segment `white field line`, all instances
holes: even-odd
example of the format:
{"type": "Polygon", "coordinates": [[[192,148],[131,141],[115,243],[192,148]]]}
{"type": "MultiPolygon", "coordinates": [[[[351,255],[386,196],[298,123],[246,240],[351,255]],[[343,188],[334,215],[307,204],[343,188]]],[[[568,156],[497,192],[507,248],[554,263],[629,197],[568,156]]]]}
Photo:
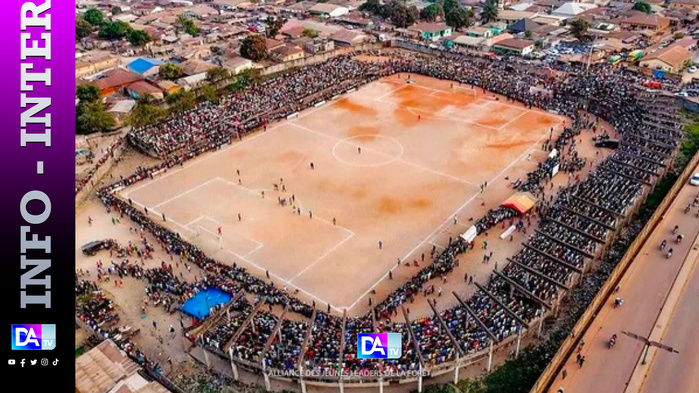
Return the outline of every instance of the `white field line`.
{"type": "Polygon", "coordinates": [[[384,157],[394,159],[394,162],[400,162],[409,166],[444,177],[448,178],[457,182],[475,187],[475,184],[457,177],[408,161],[402,158],[397,158],[391,155],[347,141],[347,140],[337,138],[331,135],[326,134],[296,123],[290,123],[290,125],[309,132],[318,135],[331,139],[338,143],[343,143],[353,147],[361,147],[365,151],[384,157]]]}
{"type": "Polygon", "coordinates": [[[342,240],[332,247],[326,252],[318,258],[312,263],[302,270],[296,275],[289,280],[290,283],[294,281],[297,278],[304,274],[305,272],[314,267],[326,257],[350,239],[356,235],[352,232],[342,240]]]}

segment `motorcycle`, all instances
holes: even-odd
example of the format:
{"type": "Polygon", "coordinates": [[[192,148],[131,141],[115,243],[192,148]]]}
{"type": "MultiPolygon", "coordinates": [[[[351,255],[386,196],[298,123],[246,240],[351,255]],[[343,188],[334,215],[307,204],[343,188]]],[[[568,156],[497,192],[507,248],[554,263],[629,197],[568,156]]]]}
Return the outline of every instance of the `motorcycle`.
{"type": "Polygon", "coordinates": [[[622,305],[623,304],[623,300],[620,298],[616,298],[614,302],[614,308],[616,308],[622,305]]]}
{"type": "Polygon", "coordinates": [[[659,248],[660,251],[664,250],[667,244],[666,240],[663,240],[660,245],[659,248]]]}
{"type": "Polygon", "coordinates": [[[670,259],[673,253],[672,249],[671,249],[667,252],[666,257],[668,259],[670,259]]]}
{"type": "Polygon", "coordinates": [[[678,235],[676,239],[676,243],[678,244],[682,242],[681,241],[683,240],[683,235],[678,235]]]}
{"type": "Polygon", "coordinates": [[[675,234],[677,234],[679,227],[677,226],[675,226],[672,231],[673,236],[675,234]]]}
{"type": "Polygon", "coordinates": [[[609,339],[608,346],[609,350],[610,349],[614,347],[616,342],[616,334],[609,339]]]}

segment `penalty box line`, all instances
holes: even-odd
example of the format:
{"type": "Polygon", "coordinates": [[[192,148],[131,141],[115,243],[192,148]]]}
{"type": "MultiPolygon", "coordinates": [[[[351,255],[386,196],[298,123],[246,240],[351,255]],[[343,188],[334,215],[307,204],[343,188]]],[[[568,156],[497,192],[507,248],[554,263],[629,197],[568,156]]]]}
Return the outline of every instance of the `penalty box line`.
{"type": "MultiPolygon", "coordinates": [[[[314,294],[304,289],[294,285],[290,282],[277,274],[270,272],[270,278],[274,277],[277,280],[281,281],[289,286],[299,290],[299,292],[303,293],[312,298],[324,304],[329,304],[326,300],[321,298],[314,294]]],[[[244,256],[239,255],[228,249],[223,250],[227,252],[241,260],[265,273],[269,271],[266,269],[254,262],[244,256]]],[[[169,221],[190,232],[195,234],[197,232],[187,227],[175,220],[168,218],[169,221]]],[[[331,308],[341,313],[343,309],[339,307],[331,305],[331,308]]],[[[149,210],[153,213],[159,216],[163,214],[156,210],[149,210]]],[[[137,202],[133,202],[142,208],[146,207],[142,204],[137,202]]]]}

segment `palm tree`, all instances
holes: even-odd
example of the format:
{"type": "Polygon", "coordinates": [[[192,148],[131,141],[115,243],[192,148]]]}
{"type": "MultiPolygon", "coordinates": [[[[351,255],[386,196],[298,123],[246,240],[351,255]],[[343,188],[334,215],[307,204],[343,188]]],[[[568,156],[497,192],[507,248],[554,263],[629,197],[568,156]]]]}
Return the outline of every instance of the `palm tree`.
{"type": "Polygon", "coordinates": [[[184,29],[184,27],[188,19],[184,14],[179,14],[181,15],[177,15],[175,26],[176,37],[177,36],[179,36],[179,32],[184,29]]]}
{"type": "Polygon", "coordinates": [[[484,24],[494,20],[497,18],[499,9],[497,0],[488,0],[484,6],[481,15],[481,20],[484,24]]]}

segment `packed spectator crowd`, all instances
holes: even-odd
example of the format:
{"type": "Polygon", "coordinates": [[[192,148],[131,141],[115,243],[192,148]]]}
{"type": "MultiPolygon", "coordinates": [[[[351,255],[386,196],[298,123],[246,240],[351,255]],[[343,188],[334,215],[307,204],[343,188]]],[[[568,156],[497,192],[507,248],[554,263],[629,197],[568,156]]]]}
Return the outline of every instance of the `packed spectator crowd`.
{"type": "MultiPolygon", "coordinates": [[[[254,86],[246,93],[238,93],[217,104],[206,104],[180,118],[130,134],[132,139],[144,149],[169,158],[153,168],[140,168],[132,175],[100,190],[99,195],[108,210],[124,215],[155,236],[163,250],[203,269],[207,274],[192,284],[177,278],[169,265],[137,273],[149,281],[149,295],[164,298],[166,294],[181,302],[205,287],[216,287],[234,294],[242,291],[271,306],[279,305],[308,319],[304,322],[283,321],[278,337],[270,336],[279,319],[271,313],[256,310],[243,299],[231,317],[224,318],[204,335],[205,344],[225,354],[230,346],[238,359],[288,370],[298,368],[306,333],[311,326],[309,344],[304,356],[304,366],[321,374],[340,369],[346,372],[377,370],[394,373],[418,369],[422,358],[427,367],[454,361],[457,350],[436,316],[417,319],[409,323],[393,321],[401,305],[433,290],[428,281],[448,275],[458,264],[458,256],[474,246],[461,238],[453,239],[444,251],[432,254],[432,261],[364,316],[347,320],[315,309],[287,292],[248,273],[245,269],[215,261],[168,229],[152,220],[147,213],[114,196],[113,191],[149,177],[229,140],[234,133],[245,133],[252,128],[300,110],[327,95],[334,95],[384,75],[411,72],[454,81],[497,93],[509,99],[560,113],[573,119],[572,125],[543,147],[560,153],[541,164],[516,189],[540,195],[555,166],[572,173],[586,165],[575,150],[575,141],[583,129],[595,128],[598,120],[580,112],[583,108],[613,124],[623,146],[584,179],[561,191],[555,201],[540,201],[541,224],[499,276],[495,274],[466,301],[469,309],[459,306],[442,310],[439,314],[463,353],[476,353],[517,333],[524,325],[543,315],[545,308],[561,296],[562,290],[601,248],[644,192],[643,185],[658,178],[679,145],[682,125],[677,118],[662,112],[668,109],[653,106],[651,97],[643,97],[635,88],[642,78],[625,70],[599,66],[573,74],[553,75],[515,65],[517,73],[510,62],[451,53],[438,57],[406,52],[392,52],[388,62],[374,63],[358,61],[348,54],[254,86]],[[381,361],[355,358],[356,332],[380,331],[403,334],[403,357],[381,361]],[[252,323],[231,342],[241,323],[254,311],[252,323]],[[649,115],[663,119],[657,126],[647,120],[649,115]],[[270,337],[272,345],[262,358],[262,349],[270,337]],[[343,320],[345,329],[343,348],[343,320]]],[[[499,206],[474,222],[478,235],[508,221],[512,225],[519,214],[513,209],[499,206]]]]}

